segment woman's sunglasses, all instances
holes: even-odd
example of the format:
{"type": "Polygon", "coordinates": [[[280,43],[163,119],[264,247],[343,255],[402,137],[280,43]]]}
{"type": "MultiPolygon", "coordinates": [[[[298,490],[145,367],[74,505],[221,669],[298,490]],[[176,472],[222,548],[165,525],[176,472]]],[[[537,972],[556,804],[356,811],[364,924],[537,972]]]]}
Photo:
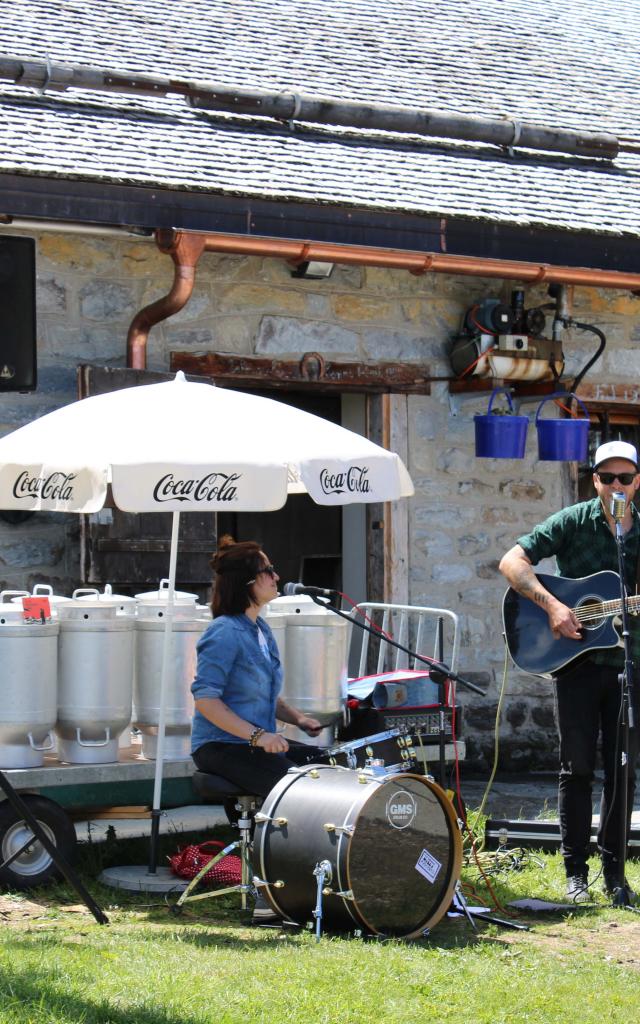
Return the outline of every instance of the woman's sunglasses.
{"type": "MultiPolygon", "coordinates": [[[[256,576],[264,573],[269,575],[273,580],[277,574],[276,568],[272,564],[264,567],[256,572],[256,576]]],[[[256,582],[256,578],[254,578],[247,581],[247,586],[256,582]]]]}
{"type": "Polygon", "coordinates": [[[637,474],[630,472],[617,473],[605,472],[597,472],[597,476],[602,483],[606,485],[611,485],[617,479],[622,486],[627,486],[631,484],[635,478],[637,474]]]}

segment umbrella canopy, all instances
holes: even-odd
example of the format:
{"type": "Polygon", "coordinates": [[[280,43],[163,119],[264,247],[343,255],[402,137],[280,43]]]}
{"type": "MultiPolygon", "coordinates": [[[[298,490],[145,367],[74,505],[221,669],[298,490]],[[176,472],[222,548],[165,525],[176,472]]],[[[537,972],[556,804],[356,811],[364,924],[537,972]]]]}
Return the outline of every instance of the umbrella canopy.
{"type": "Polygon", "coordinates": [[[351,431],[280,402],[203,383],[188,382],[180,372],[173,381],[129,388],[80,400],[33,421],[0,439],[0,509],[96,512],[103,506],[111,482],[115,504],[125,512],[143,512],[203,510],[266,511],[281,507],[291,492],[308,492],[315,502],[325,505],[395,500],[414,493],[410,477],[399,457],[351,431]]]}
{"type": "Polygon", "coordinates": [[[171,661],[173,608],[180,513],[186,511],[271,511],[283,506],[289,493],[308,492],[315,502],[326,505],[395,500],[413,493],[411,478],[399,457],[351,431],[280,402],[210,384],[187,381],[182,371],[170,382],[127,388],[80,400],[45,415],[0,439],[0,508],[91,513],[102,508],[110,483],[115,504],[125,512],[173,512],[160,692],[155,782],[154,786],[150,872],[155,872],[161,796],[166,697],[171,661]]]}

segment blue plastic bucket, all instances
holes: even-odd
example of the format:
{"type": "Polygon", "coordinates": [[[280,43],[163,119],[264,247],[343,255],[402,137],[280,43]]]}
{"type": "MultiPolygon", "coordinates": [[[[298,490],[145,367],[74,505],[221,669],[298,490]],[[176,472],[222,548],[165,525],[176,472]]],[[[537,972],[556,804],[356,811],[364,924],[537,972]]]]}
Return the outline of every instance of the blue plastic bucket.
{"type": "Polygon", "coordinates": [[[486,458],[524,458],[525,453],[527,430],[529,421],[527,417],[513,415],[513,405],[508,388],[496,388],[491,393],[487,414],[474,416],[475,434],[475,457],[486,458]],[[510,411],[508,415],[491,414],[495,396],[501,392],[506,395],[510,411]]]}
{"type": "Polygon", "coordinates": [[[538,407],[535,420],[538,436],[538,458],[543,461],[586,461],[588,448],[589,414],[582,401],[573,394],[559,392],[544,398],[538,407]],[[545,403],[559,398],[569,401],[574,397],[584,412],[584,418],[550,419],[544,420],[539,417],[545,403]]]}

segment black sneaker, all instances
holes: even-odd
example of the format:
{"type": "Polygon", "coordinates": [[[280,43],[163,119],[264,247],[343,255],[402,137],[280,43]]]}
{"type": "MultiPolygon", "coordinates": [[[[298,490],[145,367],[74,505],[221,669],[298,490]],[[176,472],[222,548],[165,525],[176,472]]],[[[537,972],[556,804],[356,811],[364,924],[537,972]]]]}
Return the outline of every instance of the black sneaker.
{"type": "MultiPolygon", "coordinates": [[[[611,867],[605,867],[603,870],[603,886],[605,893],[609,896],[614,896],[619,888],[618,872],[616,866],[611,867]]],[[[631,887],[625,875],[623,886],[625,890],[625,902],[630,903],[636,903],[637,895],[631,887]]]]}
{"type": "Polygon", "coordinates": [[[590,902],[590,896],[588,890],[588,883],[586,875],[574,875],[567,878],[566,887],[566,893],[567,899],[575,903],[583,903],[590,902]]]}

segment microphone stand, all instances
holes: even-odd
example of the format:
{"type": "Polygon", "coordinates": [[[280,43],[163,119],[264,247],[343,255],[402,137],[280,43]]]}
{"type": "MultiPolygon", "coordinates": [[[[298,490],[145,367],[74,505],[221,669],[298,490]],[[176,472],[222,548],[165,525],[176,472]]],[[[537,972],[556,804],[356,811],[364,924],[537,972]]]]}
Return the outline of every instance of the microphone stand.
{"type": "MultiPolygon", "coordinates": [[[[614,494],[615,535],[617,550],[621,600],[622,635],[624,650],[624,667],[618,678],[621,696],[621,713],[618,731],[619,763],[622,769],[620,791],[620,823],[618,869],[618,883],[613,892],[613,905],[639,913],[640,911],[631,904],[629,890],[625,880],[626,856],[628,837],[627,809],[629,782],[629,731],[635,728],[633,700],[633,666],[631,655],[628,606],[625,570],[624,537],[622,526],[622,517],[615,514],[616,506],[614,494]]],[[[613,791],[615,795],[616,780],[614,779],[613,791]]]]}
{"type": "MultiPolygon", "coordinates": [[[[481,696],[486,696],[486,692],[475,684],[452,671],[444,662],[423,656],[409,648],[390,638],[383,636],[385,642],[403,652],[416,659],[430,668],[434,682],[442,684],[446,679],[450,679],[481,696]]],[[[376,637],[381,638],[381,631],[353,618],[350,613],[344,611],[325,601],[321,600],[319,595],[309,594],[313,601],[321,607],[328,609],[376,637]]]]}

